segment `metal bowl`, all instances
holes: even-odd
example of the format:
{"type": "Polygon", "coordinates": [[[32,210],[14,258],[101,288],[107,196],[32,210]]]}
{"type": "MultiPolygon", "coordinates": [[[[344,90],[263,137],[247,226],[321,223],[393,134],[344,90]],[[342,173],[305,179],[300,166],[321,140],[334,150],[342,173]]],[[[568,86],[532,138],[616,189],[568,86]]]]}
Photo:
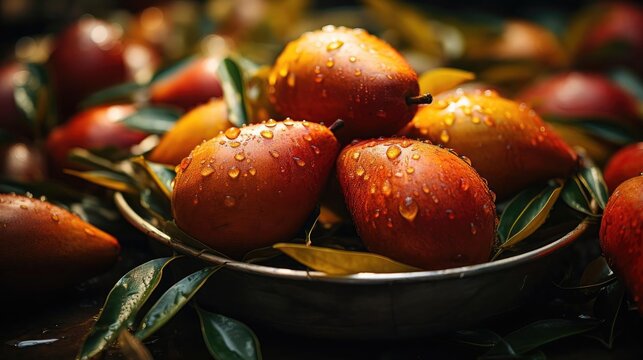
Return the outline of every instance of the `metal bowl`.
{"type": "MultiPolygon", "coordinates": [[[[364,273],[347,276],[331,276],[320,272],[285,269],[235,261],[207,253],[200,254],[199,258],[214,265],[227,264],[213,276],[199,293],[199,303],[238,319],[288,332],[315,337],[353,339],[396,338],[424,336],[433,333],[466,328],[482,321],[517,308],[537,298],[560,270],[565,259],[565,248],[579,238],[589,225],[583,221],[568,232],[539,248],[519,255],[482,264],[442,270],[386,274],[364,273]]],[[[135,211],[122,194],[116,193],[115,202],[124,217],[134,226],[159,243],[180,253],[193,253],[197,251],[184,244],[176,242],[135,211]]]]}

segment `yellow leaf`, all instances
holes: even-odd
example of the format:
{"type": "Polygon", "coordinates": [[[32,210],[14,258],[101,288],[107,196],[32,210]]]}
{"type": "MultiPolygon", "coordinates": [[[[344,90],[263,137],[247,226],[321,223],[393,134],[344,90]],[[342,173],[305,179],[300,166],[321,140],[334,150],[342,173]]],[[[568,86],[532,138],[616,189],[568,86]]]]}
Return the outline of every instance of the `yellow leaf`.
{"type": "Polygon", "coordinates": [[[509,238],[506,242],[501,245],[501,249],[505,249],[510,247],[521,241],[527,237],[535,232],[544,223],[552,208],[559,196],[562,189],[562,184],[555,189],[554,189],[547,200],[545,205],[527,226],[509,238]]]}
{"type": "Polygon", "coordinates": [[[462,83],[476,79],[475,78],[475,74],[471,72],[466,71],[453,68],[437,68],[428,71],[422,74],[419,80],[421,94],[428,93],[435,95],[454,88],[462,83]]]}
{"type": "Polygon", "coordinates": [[[106,188],[120,192],[131,193],[136,194],[137,190],[129,184],[110,177],[94,173],[93,171],[83,172],[69,169],[65,169],[64,173],[74,176],[78,177],[87,181],[106,188]]]}
{"type": "Polygon", "coordinates": [[[297,261],[315,270],[323,272],[332,275],[348,275],[362,272],[377,273],[391,273],[417,271],[421,269],[400,263],[380,255],[369,253],[341,250],[297,244],[284,243],[274,244],[273,247],[283,252],[297,261]]]}

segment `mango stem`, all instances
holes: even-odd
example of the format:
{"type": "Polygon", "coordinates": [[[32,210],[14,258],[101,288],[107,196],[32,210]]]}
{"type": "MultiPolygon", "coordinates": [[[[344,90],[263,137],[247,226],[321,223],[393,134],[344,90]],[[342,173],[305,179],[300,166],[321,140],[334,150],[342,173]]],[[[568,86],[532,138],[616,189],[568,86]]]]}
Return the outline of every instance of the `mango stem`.
{"type": "Polygon", "coordinates": [[[344,121],[341,119],[337,119],[334,123],[329,126],[329,130],[335,134],[337,130],[341,129],[344,125],[344,121]]]}
{"type": "Polygon", "coordinates": [[[409,97],[406,98],[406,104],[409,105],[429,104],[432,103],[433,99],[432,95],[430,93],[426,93],[421,95],[409,97]]]}

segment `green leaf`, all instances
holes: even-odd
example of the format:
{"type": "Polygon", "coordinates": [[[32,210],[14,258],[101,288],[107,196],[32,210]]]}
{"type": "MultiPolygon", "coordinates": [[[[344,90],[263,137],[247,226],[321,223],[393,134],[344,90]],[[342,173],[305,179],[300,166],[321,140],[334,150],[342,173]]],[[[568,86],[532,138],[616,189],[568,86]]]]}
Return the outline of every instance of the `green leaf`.
{"type": "Polygon", "coordinates": [[[245,325],[240,322],[222,315],[211,313],[197,307],[196,309],[200,320],[203,337],[208,350],[214,359],[221,360],[258,360],[262,358],[260,350],[260,344],[254,333],[245,325]]]}
{"type": "Polygon", "coordinates": [[[16,105],[28,123],[31,129],[37,130],[46,114],[47,107],[46,100],[47,96],[44,94],[46,91],[46,71],[43,66],[38,64],[29,63],[24,65],[26,71],[25,76],[17,77],[14,83],[13,96],[16,105]]]}
{"type": "Polygon", "coordinates": [[[122,121],[127,127],[151,134],[157,134],[161,135],[170,130],[181,116],[182,112],[176,108],[155,106],[155,107],[148,106],[137,109],[137,111],[123,119],[122,121]]]}
{"type": "Polygon", "coordinates": [[[245,98],[245,86],[241,70],[238,64],[231,58],[224,58],[221,62],[218,68],[218,73],[221,83],[223,89],[224,97],[228,110],[229,114],[228,118],[231,123],[238,127],[250,122],[248,110],[245,98]]]}
{"type": "Polygon", "coordinates": [[[132,183],[132,179],[126,176],[111,172],[100,170],[89,171],[83,172],[69,169],[65,169],[64,173],[74,176],[103,187],[116,191],[134,194],[138,192],[136,188],[132,183]]]}
{"type": "Polygon", "coordinates": [[[506,249],[518,243],[536,231],[545,221],[550,211],[557,199],[563,186],[559,184],[546,184],[548,185],[529,188],[516,195],[507,206],[501,216],[498,228],[498,232],[501,242],[501,249],[506,249]]]}
{"type": "MultiPolygon", "coordinates": [[[[518,355],[527,353],[553,341],[575,335],[587,332],[599,326],[601,321],[586,319],[546,319],[534,322],[505,336],[504,339],[518,355]]],[[[494,347],[485,355],[487,356],[504,354],[504,349],[497,349],[494,347]]]]}
{"type": "Polygon", "coordinates": [[[115,173],[122,175],[129,176],[125,171],[119,164],[120,163],[115,163],[105,158],[99,156],[85,149],[79,148],[74,148],[69,152],[68,156],[68,160],[77,164],[82,165],[92,170],[100,170],[115,173]]]}
{"type": "Polygon", "coordinates": [[[220,267],[208,267],[198,271],[182,279],[167,290],[152,307],[143,318],[136,334],[137,338],[144,340],[159,329],[169,321],[174,315],[180,311],[205,283],[211,275],[215,273],[220,267]]]}
{"type": "Polygon", "coordinates": [[[593,214],[590,205],[590,200],[584,191],[584,187],[576,174],[566,181],[561,193],[561,197],[566,204],[573,209],[580,212],[590,216],[594,216],[596,214],[593,214]]]}
{"type": "Polygon", "coordinates": [[[117,338],[122,330],[130,325],[137,313],[156,287],[161,279],[163,268],[176,257],[170,258],[161,258],[149,261],[133,269],[123,276],[115,285],[110,292],[96,322],[85,340],[77,357],[79,359],[89,359],[100,353],[117,338]]]}
{"type": "Polygon", "coordinates": [[[334,275],[345,275],[356,274],[361,272],[380,273],[392,273],[418,271],[419,269],[393,260],[377,254],[362,252],[341,250],[314,246],[308,246],[300,244],[283,243],[279,243],[272,246],[299,262],[315,270],[334,275]]]}
{"type": "Polygon", "coordinates": [[[172,182],[176,176],[174,169],[165,165],[152,162],[145,160],[141,155],[130,159],[133,164],[141,167],[152,182],[165,197],[169,200],[171,199],[172,187],[172,182]]]}
{"type": "Polygon", "coordinates": [[[636,141],[636,138],[631,131],[609,120],[583,120],[576,123],[588,133],[592,135],[612,143],[623,146],[636,141]]]}
{"type": "Polygon", "coordinates": [[[457,342],[472,346],[488,348],[492,348],[499,353],[509,356],[515,356],[516,354],[514,350],[509,343],[506,342],[499,334],[487,329],[479,329],[477,330],[464,330],[455,332],[452,337],[457,342]]]}
{"type": "Polygon", "coordinates": [[[131,102],[136,92],[146,87],[135,82],[128,82],[106,88],[98,91],[90,95],[81,102],[80,107],[85,108],[93,107],[99,105],[111,103],[126,102],[131,102]]]}
{"type": "Polygon", "coordinates": [[[198,58],[195,56],[190,56],[164,68],[160,70],[154,75],[150,81],[150,85],[156,82],[164,79],[172,75],[186,67],[195,61],[198,58]]]}
{"type": "Polygon", "coordinates": [[[592,165],[592,166],[582,168],[578,175],[579,179],[586,189],[588,190],[592,197],[597,203],[601,209],[605,208],[608,198],[608,191],[603,176],[601,172],[597,167],[592,165]]]}
{"type": "Polygon", "coordinates": [[[163,227],[163,231],[170,237],[172,241],[177,241],[193,248],[197,251],[211,253],[224,258],[229,258],[228,256],[215,250],[189,235],[179,228],[174,221],[166,221],[163,227]]]}

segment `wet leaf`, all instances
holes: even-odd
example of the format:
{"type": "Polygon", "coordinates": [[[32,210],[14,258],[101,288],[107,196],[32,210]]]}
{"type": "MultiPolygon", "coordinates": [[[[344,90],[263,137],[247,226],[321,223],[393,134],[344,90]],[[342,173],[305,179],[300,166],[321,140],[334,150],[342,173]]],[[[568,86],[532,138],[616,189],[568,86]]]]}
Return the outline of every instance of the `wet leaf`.
{"type": "Polygon", "coordinates": [[[348,275],[362,272],[379,273],[391,273],[417,271],[421,269],[400,263],[380,255],[371,253],[341,250],[312,246],[308,246],[299,244],[279,243],[272,246],[283,252],[297,261],[315,270],[323,272],[332,275],[348,275]]]}
{"type": "Polygon", "coordinates": [[[187,304],[209,278],[213,274],[222,266],[217,267],[208,267],[198,271],[184,278],[169,288],[150,309],[144,317],[135,336],[140,339],[143,340],[150,336],[164,325],[187,304]]]}
{"type": "Polygon", "coordinates": [[[106,188],[117,191],[134,194],[138,193],[136,187],[132,184],[132,180],[128,177],[111,172],[100,170],[89,171],[83,172],[69,169],[65,169],[64,173],[83,179],[87,181],[106,188]]]}
{"type": "Polygon", "coordinates": [[[461,84],[475,79],[475,73],[453,68],[437,68],[425,72],[421,75],[419,80],[420,88],[420,93],[430,93],[434,95],[452,89],[461,84]]]}
{"type": "MultiPolygon", "coordinates": [[[[518,355],[525,354],[553,341],[579,334],[587,332],[599,326],[601,321],[586,319],[546,319],[534,322],[506,335],[504,339],[518,355]]],[[[505,354],[504,349],[495,347],[485,354],[488,357],[492,355],[500,355],[505,354]]]]}
{"type": "Polygon", "coordinates": [[[605,208],[608,198],[608,191],[602,174],[600,170],[595,166],[591,165],[580,170],[579,175],[579,179],[581,182],[589,192],[594,200],[595,200],[601,209],[605,208]]]}
{"type": "Polygon", "coordinates": [[[124,329],[118,338],[118,342],[121,352],[127,360],[153,360],[152,355],[142,342],[134,336],[126,329],[124,329]]]}
{"type": "Polygon", "coordinates": [[[253,332],[247,326],[236,320],[217,314],[209,312],[197,307],[197,312],[199,317],[204,341],[212,357],[218,360],[258,360],[262,359],[259,341],[253,332]]]}
{"type": "Polygon", "coordinates": [[[80,107],[85,108],[93,107],[98,105],[123,102],[131,102],[134,97],[136,92],[146,87],[135,82],[128,82],[106,88],[98,91],[90,95],[81,102],[80,107]]]}
{"type": "Polygon", "coordinates": [[[161,135],[170,130],[181,116],[182,112],[175,108],[154,106],[139,108],[133,113],[122,120],[122,121],[127,127],[151,134],[157,134],[161,135]]]}
{"type": "Polygon", "coordinates": [[[578,176],[574,175],[566,181],[561,193],[561,197],[566,204],[573,209],[580,212],[590,216],[594,215],[592,212],[590,205],[590,200],[584,190],[584,187],[581,182],[578,176]]]}
{"type": "Polygon", "coordinates": [[[149,261],[133,269],[123,276],[115,285],[110,292],[96,322],[85,340],[77,357],[79,359],[89,359],[100,353],[109,345],[116,340],[122,330],[129,326],[138,311],[149,297],[160,281],[164,267],[176,257],[170,258],[161,258],[149,261]]]}
{"type": "Polygon", "coordinates": [[[224,99],[228,108],[229,115],[228,120],[236,126],[239,127],[250,122],[250,117],[248,112],[248,108],[246,103],[245,86],[241,69],[237,63],[231,58],[224,58],[221,62],[217,70],[223,90],[224,95],[224,99]]]}
{"type": "Polygon", "coordinates": [[[518,243],[536,231],[545,221],[551,209],[558,198],[562,188],[561,184],[546,184],[548,185],[529,188],[516,195],[510,202],[505,210],[502,214],[498,228],[498,234],[502,244],[500,249],[506,249],[518,243]]]}

